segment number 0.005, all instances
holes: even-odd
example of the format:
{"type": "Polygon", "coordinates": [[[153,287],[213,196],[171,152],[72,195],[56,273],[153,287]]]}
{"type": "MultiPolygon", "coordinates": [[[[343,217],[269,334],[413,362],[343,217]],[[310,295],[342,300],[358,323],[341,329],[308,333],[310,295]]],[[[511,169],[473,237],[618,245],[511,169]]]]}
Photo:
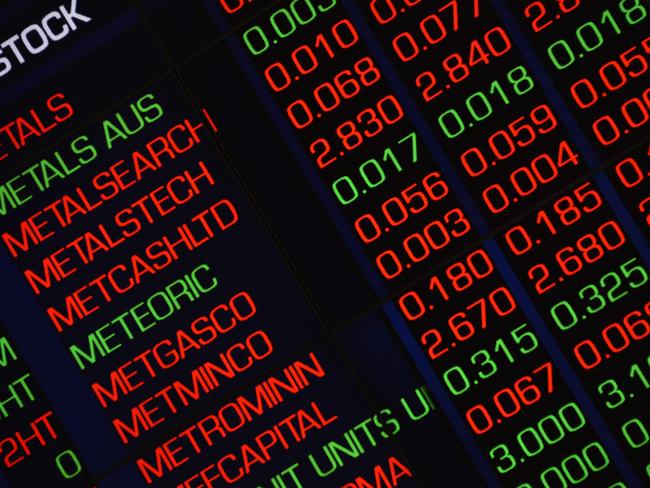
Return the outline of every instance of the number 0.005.
{"type": "MultiPolygon", "coordinates": [[[[477,122],[483,121],[492,115],[494,111],[494,107],[488,96],[489,95],[498,96],[505,106],[510,104],[510,99],[499,81],[495,80],[490,85],[488,95],[481,91],[472,94],[465,101],[465,108],[473,120],[477,122]]],[[[446,136],[451,139],[459,136],[469,127],[473,126],[473,122],[469,122],[466,126],[464,119],[457,109],[450,109],[442,113],[438,118],[438,123],[446,136]]],[[[534,81],[529,76],[524,66],[518,66],[507,72],[507,79],[515,93],[519,96],[524,95],[534,88],[534,81]]]]}
{"type": "MultiPolygon", "coordinates": [[[[269,20],[274,34],[281,39],[288,37],[294,33],[299,25],[302,26],[309,24],[321,13],[327,12],[337,4],[337,0],[322,0],[318,2],[311,0],[294,0],[289,4],[289,8],[281,8],[277,10],[270,16],[269,20]]],[[[255,25],[245,31],[243,35],[244,42],[250,53],[256,56],[265,52],[272,44],[263,29],[257,25],[255,25]]]]}

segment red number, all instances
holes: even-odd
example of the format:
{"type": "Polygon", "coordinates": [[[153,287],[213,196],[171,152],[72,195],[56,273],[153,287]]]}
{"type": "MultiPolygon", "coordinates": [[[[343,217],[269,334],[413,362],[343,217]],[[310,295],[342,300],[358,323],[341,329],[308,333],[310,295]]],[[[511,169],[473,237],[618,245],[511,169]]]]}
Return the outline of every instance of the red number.
{"type": "Polygon", "coordinates": [[[265,71],[265,77],[268,83],[274,91],[279,92],[285,89],[290,86],[292,82],[290,74],[282,63],[277,62],[270,65],[265,71]],[[279,73],[280,81],[276,81],[278,76],[273,73],[279,73]]]}
{"type": "Polygon", "coordinates": [[[424,333],[421,337],[421,343],[425,346],[427,346],[429,341],[430,336],[433,336],[434,343],[429,346],[428,350],[428,354],[431,359],[434,360],[442,355],[450,349],[446,348],[440,350],[436,350],[442,343],[442,337],[440,333],[435,329],[430,329],[424,333]]]}
{"type": "Polygon", "coordinates": [[[602,357],[599,352],[594,343],[588,339],[577,344],[574,348],[574,354],[578,360],[583,369],[591,369],[596,366],[602,362],[602,357]],[[585,360],[586,353],[583,351],[585,350],[585,347],[589,354],[585,360]]]}
{"type": "MultiPolygon", "coordinates": [[[[522,405],[531,405],[539,401],[542,397],[543,393],[539,386],[535,384],[532,376],[524,376],[515,382],[513,388],[504,388],[495,393],[492,398],[492,402],[496,407],[501,417],[506,418],[512,417],[522,410],[522,405]]],[[[479,435],[487,432],[494,426],[494,422],[490,413],[484,405],[478,404],[471,408],[466,413],[466,418],[470,426],[475,433],[479,435]]],[[[546,393],[552,393],[554,388],[553,383],[552,363],[548,362],[533,370],[533,375],[540,373],[544,374],[546,393]]],[[[502,422],[498,418],[497,423],[502,422]]]]}
{"type": "Polygon", "coordinates": [[[401,311],[410,322],[418,319],[426,313],[426,307],[419,295],[414,291],[409,291],[400,297],[398,301],[401,311]]]}
{"type": "Polygon", "coordinates": [[[228,14],[232,14],[236,12],[242,8],[245,4],[245,0],[219,0],[222,7],[228,14]]]}
{"type": "Polygon", "coordinates": [[[437,83],[435,75],[430,71],[425,71],[419,75],[416,79],[416,86],[419,88],[423,88],[422,92],[422,96],[425,101],[428,102],[432,100],[442,94],[444,90],[433,91],[437,83]]]}
{"type": "Polygon", "coordinates": [[[494,423],[486,408],[480,404],[473,407],[466,412],[466,418],[472,429],[476,434],[480,435],[489,431],[493,427],[494,423]],[[475,419],[475,412],[479,412],[481,417],[480,420],[485,424],[482,428],[478,425],[475,419]]]}
{"type": "Polygon", "coordinates": [[[539,1],[535,1],[526,7],[524,12],[526,17],[529,18],[534,16],[531,24],[535,32],[538,32],[549,26],[553,22],[550,20],[542,24],[540,24],[546,14],[546,9],[543,3],[539,1]],[[538,10],[538,13],[535,17],[532,10],[538,10]]]}
{"type": "Polygon", "coordinates": [[[645,175],[634,158],[627,158],[617,164],[616,169],[617,176],[623,185],[627,188],[631,188],[641,183],[645,179],[645,175]]]}
{"type": "Polygon", "coordinates": [[[529,269],[528,274],[528,278],[535,281],[535,287],[538,294],[542,294],[548,291],[556,285],[556,283],[552,281],[551,282],[550,273],[547,267],[543,264],[537,264],[529,269]],[[537,274],[538,269],[541,273],[541,277],[537,278],[538,272],[537,274]]]}
{"type": "Polygon", "coordinates": [[[329,159],[323,159],[327,156],[331,149],[330,145],[326,139],[320,138],[313,142],[310,146],[310,153],[314,155],[318,154],[317,159],[317,164],[321,169],[327,166],[337,159],[335,156],[329,159]],[[318,146],[323,147],[322,152],[318,153],[319,151],[318,146]]]}
{"type": "Polygon", "coordinates": [[[448,324],[451,330],[454,335],[458,340],[463,341],[468,339],[474,335],[475,331],[474,326],[470,320],[468,320],[467,315],[463,312],[459,312],[450,317],[448,321],[448,324]]]}

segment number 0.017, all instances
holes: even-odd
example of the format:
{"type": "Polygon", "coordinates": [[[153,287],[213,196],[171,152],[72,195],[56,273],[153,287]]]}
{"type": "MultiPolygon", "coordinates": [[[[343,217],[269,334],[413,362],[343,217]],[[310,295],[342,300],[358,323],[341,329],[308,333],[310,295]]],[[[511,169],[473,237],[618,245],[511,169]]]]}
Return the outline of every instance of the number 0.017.
{"type": "Polygon", "coordinates": [[[361,164],[358,169],[358,175],[343,176],[332,182],[332,190],[341,205],[348,205],[358,200],[359,196],[381,186],[388,178],[387,171],[395,167],[395,172],[400,173],[410,165],[419,162],[417,134],[413,132],[398,140],[397,146],[410,147],[409,155],[405,157],[398,157],[395,150],[389,146],[384,150],[382,156],[370,159],[361,164]]]}
{"type": "Polygon", "coordinates": [[[314,72],[322,63],[324,59],[334,59],[340,51],[344,51],[353,47],[359,41],[359,36],[353,24],[348,19],[343,19],[332,26],[327,34],[319,33],[313,42],[314,48],[307,44],[303,44],[294,49],[290,55],[291,61],[278,61],[269,65],[264,72],[267,83],[275,92],[281,92],[297,81],[314,72]]]}

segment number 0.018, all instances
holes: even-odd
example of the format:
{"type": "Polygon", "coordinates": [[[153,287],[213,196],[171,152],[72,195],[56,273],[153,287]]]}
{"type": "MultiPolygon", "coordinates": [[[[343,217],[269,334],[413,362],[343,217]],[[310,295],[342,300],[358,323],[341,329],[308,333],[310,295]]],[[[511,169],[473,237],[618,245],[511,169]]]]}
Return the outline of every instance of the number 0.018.
{"type": "MultiPolygon", "coordinates": [[[[438,118],[438,122],[446,137],[451,139],[460,136],[468,127],[472,127],[474,123],[482,121],[490,117],[494,112],[493,102],[491,102],[489,96],[498,97],[504,105],[510,105],[510,99],[503,87],[500,81],[496,80],[490,84],[488,95],[481,91],[475,92],[465,100],[465,108],[472,121],[466,124],[467,116],[460,115],[464,110],[450,109],[443,113],[438,118]]],[[[522,66],[518,66],[507,72],[507,79],[516,95],[521,96],[533,89],[535,85],[533,79],[529,77],[526,69],[522,66]]]]}
{"type": "Polygon", "coordinates": [[[627,25],[634,25],[645,19],[647,15],[646,8],[641,4],[641,0],[621,0],[618,4],[618,8],[621,13],[614,14],[609,10],[604,10],[600,15],[599,24],[592,21],[587,22],[578,27],[574,34],[580,47],[561,39],[550,45],[547,50],[548,55],[556,68],[562,70],[574,64],[577,58],[583,57],[585,53],[589,53],[595,51],[605,44],[605,38],[599,25],[606,26],[618,36],[623,32],[616,17],[622,14],[627,25]],[[580,48],[584,53],[580,53],[580,48]]]}

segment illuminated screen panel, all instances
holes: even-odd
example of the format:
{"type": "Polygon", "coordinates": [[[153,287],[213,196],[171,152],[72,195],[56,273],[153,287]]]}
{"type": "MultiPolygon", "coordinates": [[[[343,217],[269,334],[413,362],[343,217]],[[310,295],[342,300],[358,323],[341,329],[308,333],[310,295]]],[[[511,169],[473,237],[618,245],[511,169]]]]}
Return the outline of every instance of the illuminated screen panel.
{"type": "Polygon", "coordinates": [[[648,126],[648,0],[611,1],[407,0],[124,0],[109,2],[11,1],[0,7],[0,220],[1,253],[0,418],[0,486],[148,487],[365,487],[500,486],[522,488],[581,486],[640,487],[650,483],[647,338],[650,334],[648,287],[648,126]]]}

